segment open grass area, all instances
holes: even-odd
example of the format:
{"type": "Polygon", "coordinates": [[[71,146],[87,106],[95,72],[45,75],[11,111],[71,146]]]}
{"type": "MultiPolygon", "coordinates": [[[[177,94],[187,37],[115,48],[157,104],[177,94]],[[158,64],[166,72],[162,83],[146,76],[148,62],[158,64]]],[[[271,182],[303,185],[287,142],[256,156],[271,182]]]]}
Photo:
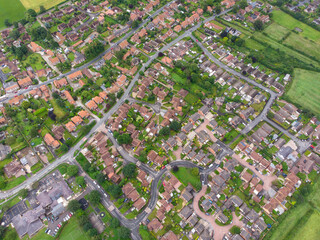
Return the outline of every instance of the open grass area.
{"type": "Polygon", "coordinates": [[[319,239],[320,233],[319,225],[320,219],[320,215],[318,212],[314,211],[307,221],[303,224],[305,225],[297,231],[292,239],[293,240],[314,240],[319,239]]]}
{"type": "Polygon", "coordinates": [[[23,65],[26,67],[30,66],[35,70],[40,70],[45,68],[45,62],[42,58],[40,54],[36,53],[32,53],[34,54],[29,55],[25,61],[23,61],[23,65]]]}
{"type": "Polygon", "coordinates": [[[66,113],[57,103],[55,99],[54,99],[50,100],[50,101],[54,109],[54,113],[58,119],[62,119],[66,114],[66,113]]]}
{"type": "Polygon", "coordinates": [[[289,100],[295,103],[317,115],[320,116],[320,104],[319,106],[320,98],[320,73],[306,70],[302,69],[295,69],[293,81],[290,87],[289,91],[286,92],[285,96],[289,98],[289,100]]]}
{"type": "Polygon", "coordinates": [[[196,103],[199,99],[199,98],[191,93],[189,93],[185,98],[184,100],[188,103],[192,105],[196,103]]]}
{"type": "Polygon", "coordinates": [[[63,228],[61,233],[59,237],[59,240],[88,240],[90,239],[83,231],[79,226],[75,217],[72,217],[68,222],[63,228]]]}
{"type": "Polygon", "coordinates": [[[320,32],[309,26],[297,20],[289,15],[285,13],[280,10],[277,10],[272,12],[272,19],[279,24],[289,29],[289,30],[293,30],[297,27],[301,29],[302,31],[303,32],[299,33],[301,36],[306,37],[311,40],[315,41],[319,43],[320,41],[320,32]]]}
{"type": "Polygon", "coordinates": [[[24,13],[26,10],[25,8],[20,1],[21,0],[13,0],[9,2],[8,2],[5,0],[0,0],[0,29],[6,28],[5,27],[4,23],[5,19],[9,19],[11,21],[9,22],[17,21],[23,18],[24,18],[24,13]]]}
{"type": "Polygon", "coordinates": [[[19,185],[26,180],[26,177],[25,176],[21,176],[17,178],[15,178],[13,179],[8,181],[6,187],[2,190],[8,190],[13,188],[19,185]]]}
{"type": "Polygon", "coordinates": [[[23,240],[31,239],[34,240],[51,240],[55,239],[54,237],[45,233],[46,228],[44,228],[41,230],[35,235],[31,238],[27,237],[24,237],[23,240]]]}
{"type": "Polygon", "coordinates": [[[313,186],[312,191],[308,197],[306,197],[305,202],[289,210],[284,219],[277,226],[273,226],[272,231],[266,235],[265,239],[274,240],[283,240],[290,239],[299,240],[303,239],[314,240],[319,239],[319,235],[320,231],[318,225],[320,218],[319,212],[320,202],[320,182],[318,177],[313,186]]]}
{"type": "Polygon", "coordinates": [[[191,172],[191,168],[189,168],[179,167],[179,169],[177,172],[173,172],[173,173],[179,180],[185,186],[186,186],[190,183],[198,192],[201,188],[200,176],[194,176],[191,172]]]}
{"type": "Polygon", "coordinates": [[[33,9],[37,11],[39,11],[40,6],[44,6],[47,10],[48,9],[60,3],[66,1],[64,0],[21,0],[21,2],[26,9],[33,9]]]}
{"type": "Polygon", "coordinates": [[[290,30],[274,22],[266,28],[264,30],[265,33],[272,38],[278,41],[280,41],[286,34],[290,32],[290,30]]]}
{"type": "Polygon", "coordinates": [[[284,44],[288,45],[301,52],[303,52],[309,56],[311,56],[319,60],[320,60],[320,45],[301,36],[297,34],[293,33],[291,33],[289,37],[284,41],[284,44]]]}

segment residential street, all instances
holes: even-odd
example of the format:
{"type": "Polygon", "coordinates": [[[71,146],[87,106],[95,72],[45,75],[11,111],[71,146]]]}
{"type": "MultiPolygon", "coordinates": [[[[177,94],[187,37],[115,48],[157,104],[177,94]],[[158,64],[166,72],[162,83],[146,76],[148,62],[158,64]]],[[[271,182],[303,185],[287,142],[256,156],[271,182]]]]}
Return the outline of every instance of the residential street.
{"type": "MultiPolygon", "coordinates": [[[[42,169],[15,188],[5,191],[0,191],[0,199],[5,199],[18,193],[21,189],[30,188],[33,183],[39,180],[61,164],[66,163],[77,165],[84,176],[87,183],[91,189],[96,189],[101,193],[102,199],[102,203],[114,217],[120,220],[121,224],[128,228],[132,231],[132,240],[141,239],[138,232],[139,223],[146,219],[155,207],[158,199],[158,183],[167,172],[174,166],[186,167],[189,168],[198,167],[203,184],[202,190],[194,196],[193,207],[196,214],[210,224],[214,230],[215,234],[215,239],[221,239],[229,230],[234,224],[241,227],[242,223],[233,212],[233,223],[227,226],[219,226],[215,221],[214,216],[208,216],[199,209],[198,203],[201,197],[205,194],[207,187],[207,175],[218,168],[219,164],[213,164],[206,168],[198,166],[190,161],[178,160],[171,162],[163,169],[157,172],[146,164],[141,162],[130,154],[121,146],[117,142],[112,133],[105,131],[108,137],[116,148],[119,153],[123,158],[125,163],[134,163],[141,169],[153,178],[150,189],[150,197],[146,209],[134,219],[127,219],[112,202],[101,186],[100,186],[83,171],[78,163],[75,159],[76,151],[80,150],[83,143],[94,135],[100,127],[104,125],[126,100],[133,102],[141,103],[153,109],[155,113],[160,113],[161,107],[160,103],[155,104],[145,103],[130,97],[132,88],[134,87],[140,77],[139,72],[144,72],[148,67],[157,58],[159,53],[165,51],[189,35],[199,46],[202,50],[214,63],[228,72],[269,93],[270,97],[266,103],[262,112],[241,131],[242,134],[246,134],[252,130],[259,122],[264,121],[277,128],[292,139],[297,144],[300,153],[306,150],[310,145],[310,141],[303,141],[297,138],[290,133],[267,118],[267,113],[270,109],[278,94],[225,65],[213,56],[196,38],[192,36],[192,32],[199,28],[204,23],[213,20],[216,16],[212,16],[201,22],[200,22],[163,47],[151,56],[148,56],[148,61],[144,63],[125,90],[123,95],[109,111],[100,119],[96,118],[96,124],[85,137],[69,150],[64,156],[57,159],[42,169]]],[[[267,191],[271,188],[272,182],[278,177],[262,175],[252,166],[235,154],[227,145],[216,139],[212,133],[208,131],[205,127],[209,121],[205,120],[204,124],[196,131],[204,130],[209,133],[210,137],[222,148],[221,154],[217,157],[222,158],[227,154],[231,155],[242,165],[252,170],[264,183],[263,187],[267,191]]],[[[88,67],[102,59],[105,54],[111,51],[111,46],[107,50],[91,61],[78,68],[74,69],[69,72],[34,86],[19,91],[18,95],[24,94],[43,85],[47,85],[58,79],[66,77],[70,74],[88,67]]],[[[127,39],[143,25],[150,21],[146,19],[137,28],[130,31],[113,45],[117,45],[127,39]]],[[[6,95],[0,102],[6,101],[18,94],[11,93],[6,95]]],[[[164,6],[151,15],[152,18],[161,12],[165,6],[164,6]]],[[[231,10],[220,13],[222,15],[231,10]]],[[[122,31],[128,30],[125,27],[122,31]]]]}

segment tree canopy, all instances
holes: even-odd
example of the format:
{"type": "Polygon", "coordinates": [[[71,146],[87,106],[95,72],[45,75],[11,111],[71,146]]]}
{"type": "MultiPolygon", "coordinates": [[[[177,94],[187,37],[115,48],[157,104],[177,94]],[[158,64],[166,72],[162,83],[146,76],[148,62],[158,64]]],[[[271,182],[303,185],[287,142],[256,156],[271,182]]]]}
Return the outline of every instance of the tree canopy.
{"type": "Polygon", "coordinates": [[[137,172],[136,169],[136,165],[132,163],[128,163],[130,164],[125,165],[123,169],[123,173],[126,178],[132,178],[136,177],[137,172]]]}
{"type": "Polygon", "coordinates": [[[81,205],[80,204],[77,200],[72,200],[68,203],[68,207],[67,207],[69,211],[74,212],[75,212],[80,209],[81,205]]]}
{"type": "Polygon", "coordinates": [[[78,170],[78,166],[74,165],[69,165],[67,169],[67,175],[71,177],[72,176],[73,176],[77,175],[79,168],[78,170]]]}
{"type": "Polygon", "coordinates": [[[101,200],[101,195],[99,191],[95,190],[91,191],[88,195],[88,199],[93,205],[97,205],[101,200]]]}

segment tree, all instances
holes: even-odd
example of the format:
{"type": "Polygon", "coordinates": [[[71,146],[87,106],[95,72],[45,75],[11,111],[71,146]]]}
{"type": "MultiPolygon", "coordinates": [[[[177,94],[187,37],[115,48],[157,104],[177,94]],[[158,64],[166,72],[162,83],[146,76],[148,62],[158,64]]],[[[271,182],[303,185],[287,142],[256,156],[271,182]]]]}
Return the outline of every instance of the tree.
{"type": "Polygon", "coordinates": [[[74,212],[78,211],[79,210],[81,206],[79,202],[76,200],[71,200],[68,204],[67,208],[68,208],[69,211],[74,212]]]}
{"type": "Polygon", "coordinates": [[[196,167],[192,168],[191,173],[191,174],[195,176],[199,176],[199,168],[196,167]]]}
{"type": "Polygon", "coordinates": [[[240,234],[241,231],[239,227],[238,226],[234,226],[230,229],[230,233],[234,235],[236,234],[240,234]]]}
{"type": "Polygon", "coordinates": [[[79,186],[85,187],[86,186],[86,182],[84,177],[82,176],[77,176],[75,179],[76,184],[81,185],[79,186]]]}
{"type": "Polygon", "coordinates": [[[86,222],[83,226],[83,230],[86,232],[87,232],[93,228],[92,224],[90,222],[86,222]]]}
{"type": "Polygon", "coordinates": [[[216,14],[220,14],[221,12],[221,6],[219,4],[215,9],[216,14]]]}
{"type": "Polygon", "coordinates": [[[41,14],[45,12],[46,10],[44,6],[42,5],[41,4],[39,13],[41,14]]]}
{"type": "Polygon", "coordinates": [[[178,166],[173,166],[172,170],[174,171],[172,172],[178,172],[179,168],[178,166]]]}
{"type": "Polygon", "coordinates": [[[87,59],[91,59],[96,57],[101,53],[104,51],[104,45],[99,41],[95,41],[89,45],[85,50],[85,55],[87,59]]]}
{"type": "Polygon", "coordinates": [[[4,22],[5,26],[8,27],[12,26],[12,23],[8,20],[10,19],[5,19],[4,22]]]}
{"type": "Polygon", "coordinates": [[[120,225],[120,221],[116,218],[111,218],[109,222],[110,227],[113,228],[118,228],[120,225]]]}
{"type": "Polygon", "coordinates": [[[248,5],[247,1],[245,0],[241,0],[239,4],[239,6],[241,9],[245,9],[248,5]]]}
{"type": "Polygon", "coordinates": [[[136,175],[137,174],[136,169],[136,165],[132,163],[128,163],[130,164],[125,165],[123,169],[123,173],[126,178],[134,178],[136,175]]]}
{"type": "Polygon", "coordinates": [[[88,199],[93,205],[97,205],[101,200],[101,196],[99,192],[100,191],[94,190],[92,191],[88,194],[88,199]]]}
{"type": "Polygon", "coordinates": [[[101,184],[105,182],[105,175],[99,172],[96,176],[96,179],[99,184],[101,184]]]}
{"type": "Polygon", "coordinates": [[[71,177],[77,175],[79,168],[78,170],[78,166],[74,165],[69,165],[67,169],[67,175],[71,177]]]}
{"type": "Polygon", "coordinates": [[[113,196],[111,197],[117,198],[122,194],[122,190],[120,186],[116,184],[111,184],[113,185],[108,186],[107,190],[110,194],[111,195],[113,196]]]}
{"type": "Polygon", "coordinates": [[[34,190],[38,188],[39,186],[39,182],[37,181],[33,183],[32,186],[33,191],[34,190]]]}
{"type": "Polygon", "coordinates": [[[60,150],[64,153],[66,153],[69,149],[67,145],[66,144],[62,144],[60,148],[60,150]]]}
{"type": "Polygon", "coordinates": [[[30,106],[30,102],[28,101],[23,101],[21,104],[21,105],[24,109],[28,109],[30,106]]]}
{"type": "Polygon", "coordinates": [[[179,122],[174,120],[174,121],[171,122],[169,126],[171,130],[176,131],[174,132],[178,132],[180,130],[181,126],[179,122]]]}
{"type": "Polygon", "coordinates": [[[18,194],[21,198],[25,199],[28,195],[29,193],[27,189],[21,189],[18,194]]]}
{"type": "Polygon", "coordinates": [[[118,60],[122,60],[126,52],[124,49],[122,49],[120,50],[116,52],[115,51],[115,55],[118,60]]]}
{"type": "Polygon", "coordinates": [[[118,143],[121,144],[131,144],[132,140],[133,140],[129,134],[128,133],[124,133],[124,134],[119,135],[117,138],[118,143]]]}
{"type": "Polygon", "coordinates": [[[4,189],[5,188],[7,184],[5,180],[0,180],[0,189],[4,189]]]}
{"type": "Polygon", "coordinates": [[[131,26],[132,26],[133,29],[137,28],[139,26],[139,22],[140,21],[136,20],[134,21],[133,21],[131,26]]]}
{"type": "Polygon", "coordinates": [[[32,127],[30,130],[29,135],[30,133],[31,138],[33,138],[37,136],[38,135],[38,131],[36,127],[32,127]]]}
{"type": "Polygon", "coordinates": [[[123,227],[118,228],[120,229],[118,230],[120,239],[123,240],[129,239],[131,238],[130,234],[131,236],[131,233],[129,229],[125,227],[121,226],[123,227]]]}
{"type": "Polygon", "coordinates": [[[10,33],[10,37],[14,39],[15,40],[17,40],[20,36],[20,32],[16,29],[12,30],[12,32],[10,33]]]}
{"type": "Polygon", "coordinates": [[[168,136],[170,133],[170,128],[168,127],[164,127],[160,129],[159,134],[163,136],[168,136]]]}
{"type": "Polygon", "coordinates": [[[4,235],[6,230],[6,227],[2,226],[0,226],[0,239],[4,239],[4,235]]]}
{"type": "Polygon", "coordinates": [[[98,233],[97,229],[93,228],[88,231],[88,235],[91,237],[93,237],[97,235],[98,235],[98,233]]]}
{"type": "Polygon", "coordinates": [[[31,17],[36,17],[37,15],[36,11],[33,9],[28,9],[27,12],[31,17]]]}
{"type": "Polygon", "coordinates": [[[263,29],[263,22],[259,19],[255,21],[253,25],[254,25],[255,30],[260,31],[264,30],[263,29]]]}

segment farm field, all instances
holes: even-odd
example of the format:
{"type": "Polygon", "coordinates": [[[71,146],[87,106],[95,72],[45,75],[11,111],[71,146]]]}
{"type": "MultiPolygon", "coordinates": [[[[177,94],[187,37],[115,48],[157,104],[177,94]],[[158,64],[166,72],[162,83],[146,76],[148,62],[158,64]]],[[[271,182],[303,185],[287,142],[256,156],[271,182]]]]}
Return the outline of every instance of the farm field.
{"type": "Polygon", "coordinates": [[[313,212],[313,213],[310,217],[304,224],[304,226],[295,233],[294,238],[291,239],[293,240],[317,240],[320,234],[319,226],[320,218],[320,214],[317,212],[313,212]]]}
{"type": "Polygon", "coordinates": [[[289,37],[284,41],[284,44],[288,45],[299,51],[303,52],[308,55],[314,57],[320,61],[320,45],[301,36],[297,34],[293,33],[291,33],[289,37]]]}
{"type": "Polygon", "coordinates": [[[289,91],[286,92],[286,96],[294,103],[298,104],[304,108],[309,110],[315,114],[319,116],[320,114],[320,104],[319,106],[320,98],[320,73],[306,70],[302,69],[295,69],[293,81],[290,87],[289,91]]]}
{"type": "Polygon", "coordinates": [[[302,31],[300,34],[301,36],[309,38],[311,40],[315,41],[319,43],[320,41],[320,32],[305,24],[297,20],[289,15],[285,13],[280,10],[277,10],[272,12],[272,19],[277,23],[284,27],[288,28],[289,30],[293,30],[297,27],[301,29],[302,31]]]}
{"type": "Polygon", "coordinates": [[[47,10],[48,9],[60,3],[66,1],[64,0],[55,0],[57,1],[51,0],[21,0],[21,2],[26,9],[33,9],[37,11],[39,11],[40,6],[44,6],[47,10]]]}
{"type": "Polygon", "coordinates": [[[20,1],[21,0],[13,0],[8,4],[9,3],[5,0],[0,0],[0,29],[6,28],[5,27],[4,23],[5,19],[9,19],[11,22],[19,20],[23,18],[24,17],[24,13],[26,10],[25,8],[20,1]]]}
{"type": "Polygon", "coordinates": [[[319,230],[318,225],[320,218],[319,212],[315,208],[320,208],[320,191],[319,193],[320,182],[318,177],[315,183],[314,183],[312,191],[309,196],[305,200],[305,202],[291,209],[279,225],[274,228],[272,232],[266,235],[265,239],[270,240],[284,240],[288,239],[299,240],[306,239],[310,240],[314,240],[318,239],[319,234],[319,230]],[[310,212],[312,214],[309,216],[310,212]]]}
{"type": "MultiPolygon", "coordinates": [[[[317,58],[316,53],[312,52],[311,54],[308,48],[304,49],[303,45],[299,46],[299,51],[304,52],[304,55],[294,50],[294,45],[293,49],[286,46],[280,42],[285,35],[291,31],[285,27],[280,25],[277,23],[273,23],[266,28],[263,32],[257,32],[253,33],[238,24],[225,21],[221,20],[222,23],[226,25],[237,29],[243,33],[241,37],[245,40],[245,48],[253,50],[262,50],[266,48],[266,46],[260,42],[266,43],[275,49],[278,49],[295,58],[312,66],[318,66],[319,62],[309,57],[310,56],[317,58]]],[[[291,32],[290,36],[291,35],[300,39],[303,39],[308,45],[308,47],[312,45],[316,45],[314,42],[310,41],[295,33],[291,32]]],[[[293,41],[289,40],[287,41],[291,41],[285,44],[289,45],[297,44],[293,41]]],[[[316,30],[312,29],[316,32],[316,30]]]]}

